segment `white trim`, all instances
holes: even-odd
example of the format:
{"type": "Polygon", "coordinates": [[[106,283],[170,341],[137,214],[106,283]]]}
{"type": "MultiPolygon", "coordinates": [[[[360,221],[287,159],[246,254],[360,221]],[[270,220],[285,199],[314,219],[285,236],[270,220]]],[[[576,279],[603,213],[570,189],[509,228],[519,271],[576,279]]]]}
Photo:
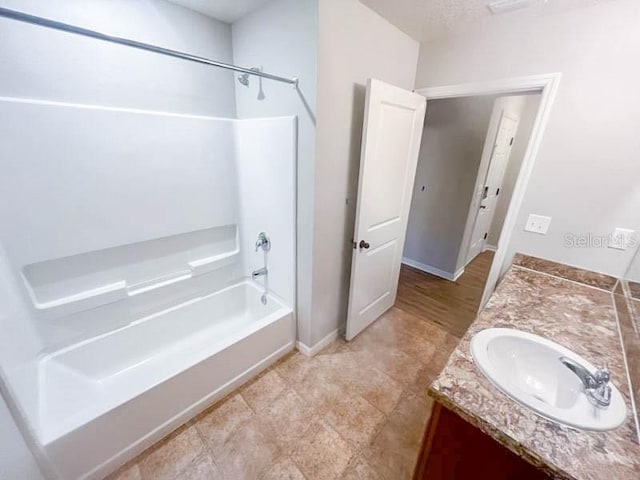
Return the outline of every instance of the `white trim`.
{"type": "Polygon", "coordinates": [[[472,83],[435,87],[419,88],[414,91],[425,96],[428,100],[479,95],[507,94],[533,92],[541,92],[541,100],[531,134],[514,189],[509,207],[507,211],[498,243],[499,247],[496,251],[480,304],[479,311],[483,308],[491,295],[499,278],[502,265],[504,263],[511,238],[516,226],[517,215],[522,205],[523,201],[543,135],[558,88],[562,73],[551,73],[547,74],[517,77],[480,83],[472,83]]]}
{"type": "Polygon", "coordinates": [[[410,259],[402,256],[402,263],[409,266],[430,274],[452,281],[456,281],[464,272],[464,267],[460,268],[460,269],[453,273],[442,270],[410,259]]]}
{"type": "Polygon", "coordinates": [[[498,249],[498,247],[493,245],[485,244],[483,248],[483,252],[488,251],[496,252],[498,249]]]}
{"type": "Polygon", "coordinates": [[[314,345],[310,347],[300,341],[296,341],[296,349],[306,356],[310,357],[314,356],[331,343],[338,338],[339,334],[339,330],[337,329],[330,333],[314,345]]]}
{"type": "Polygon", "coordinates": [[[413,91],[423,95],[429,100],[479,95],[485,95],[523,93],[541,91],[548,87],[554,82],[560,81],[561,73],[550,73],[548,74],[535,75],[502,79],[492,81],[461,84],[443,86],[418,88],[413,91]]]}

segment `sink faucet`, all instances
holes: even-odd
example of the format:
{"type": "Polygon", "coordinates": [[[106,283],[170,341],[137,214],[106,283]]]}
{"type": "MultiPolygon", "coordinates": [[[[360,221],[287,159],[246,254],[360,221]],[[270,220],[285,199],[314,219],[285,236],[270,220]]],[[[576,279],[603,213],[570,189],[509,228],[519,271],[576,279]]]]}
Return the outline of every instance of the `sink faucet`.
{"type": "Polygon", "coordinates": [[[611,397],[611,388],[608,384],[610,380],[610,373],[607,368],[599,368],[592,374],[588,369],[574,361],[562,355],[559,360],[577,376],[582,382],[585,394],[590,402],[595,406],[599,408],[605,408],[610,405],[611,397]]]}

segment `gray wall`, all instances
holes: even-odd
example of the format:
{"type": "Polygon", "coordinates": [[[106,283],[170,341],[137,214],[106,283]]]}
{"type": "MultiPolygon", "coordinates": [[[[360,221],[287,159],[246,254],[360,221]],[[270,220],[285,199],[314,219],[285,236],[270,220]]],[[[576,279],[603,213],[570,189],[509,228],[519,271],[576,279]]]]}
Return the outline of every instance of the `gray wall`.
{"type": "Polygon", "coordinates": [[[403,258],[449,273],[454,274],[476,179],[495,97],[491,95],[429,101],[427,110],[426,125],[423,134],[415,181],[403,258]]]}
{"type": "Polygon", "coordinates": [[[311,330],[311,346],[343,325],[346,319],[351,267],[352,244],[366,83],[367,79],[372,77],[406,89],[413,88],[419,44],[371,10],[356,0],[322,0],[319,4],[318,88],[318,113],[315,173],[313,271],[304,273],[312,276],[313,288],[311,330]]]}

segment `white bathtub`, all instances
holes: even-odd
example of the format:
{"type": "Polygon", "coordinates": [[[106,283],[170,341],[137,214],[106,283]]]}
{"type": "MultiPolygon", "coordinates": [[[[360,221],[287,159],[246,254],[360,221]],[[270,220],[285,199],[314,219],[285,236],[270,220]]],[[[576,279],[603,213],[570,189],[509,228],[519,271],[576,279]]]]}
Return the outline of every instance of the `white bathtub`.
{"type": "Polygon", "coordinates": [[[216,293],[195,299],[140,319],[125,327],[59,351],[42,359],[39,365],[40,407],[37,435],[62,479],[99,478],[139,452],[293,348],[295,328],[292,310],[269,294],[266,306],[261,303],[262,289],[252,281],[246,280],[216,293]]]}

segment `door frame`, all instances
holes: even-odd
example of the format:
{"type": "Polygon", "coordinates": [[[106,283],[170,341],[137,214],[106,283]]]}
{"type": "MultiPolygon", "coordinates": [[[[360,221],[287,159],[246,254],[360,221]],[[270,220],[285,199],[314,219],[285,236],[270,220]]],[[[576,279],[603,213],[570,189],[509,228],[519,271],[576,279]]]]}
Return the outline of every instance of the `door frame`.
{"type": "Polygon", "coordinates": [[[537,93],[541,95],[540,102],[529,140],[499,238],[498,245],[485,286],[478,311],[482,309],[493,292],[499,279],[502,266],[506,258],[509,244],[517,223],[517,215],[522,205],[541,142],[557,92],[561,78],[561,73],[552,73],[509,78],[483,82],[447,85],[443,86],[416,88],[414,91],[425,96],[429,100],[485,95],[502,95],[522,93],[537,93]]]}

